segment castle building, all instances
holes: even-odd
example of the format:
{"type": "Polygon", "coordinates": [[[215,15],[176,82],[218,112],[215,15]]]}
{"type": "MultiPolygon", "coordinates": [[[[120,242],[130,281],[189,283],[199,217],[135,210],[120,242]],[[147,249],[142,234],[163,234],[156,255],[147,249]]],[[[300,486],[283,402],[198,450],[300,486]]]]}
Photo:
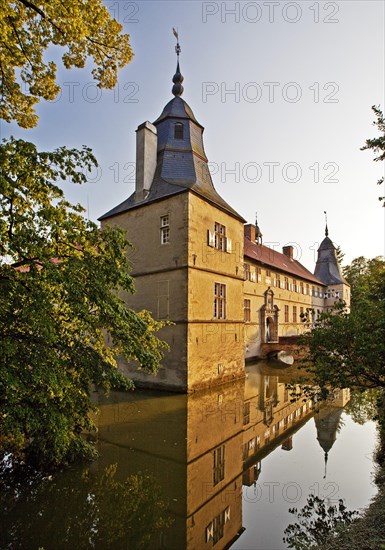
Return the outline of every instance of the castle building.
{"type": "Polygon", "coordinates": [[[245,359],[260,357],[271,344],[280,345],[280,338],[295,336],[304,330],[303,317],[307,311],[320,312],[340,298],[348,299],[349,287],[342,277],[336,258],[335,248],[327,234],[320,247],[315,275],[294,259],[292,246],[284,247],[282,255],[263,245],[260,227],[249,224],[217,193],[213,184],[203,143],[203,127],[197,120],[188,104],[181,98],[184,86],[178,59],[172,92],[174,97],[164,108],[157,120],[140,124],[136,131],[136,187],[131,196],[100,218],[101,226],[118,225],[127,231],[127,236],[133,247],[131,254],[136,293],[126,298],[128,305],[136,310],[147,309],[158,320],[171,320],[174,324],[163,329],[158,335],[169,343],[170,348],[156,377],[146,374],[119,357],[119,368],[137,383],[162,389],[187,392],[243,377],[245,359]]]}
{"type": "Polygon", "coordinates": [[[306,329],[320,314],[340,299],[345,301],[348,306],[350,302],[350,287],[343,277],[336,256],[336,249],[328,235],[328,230],[326,225],[325,236],[318,250],[318,256],[314,275],[295,259],[293,246],[284,246],[281,253],[263,245],[259,236],[260,230],[250,223],[245,227],[244,254],[244,306],[245,340],[245,359],[264,356],[269,353],[269,349],[279,349],[281,344],[287,344],[306,329]]]}

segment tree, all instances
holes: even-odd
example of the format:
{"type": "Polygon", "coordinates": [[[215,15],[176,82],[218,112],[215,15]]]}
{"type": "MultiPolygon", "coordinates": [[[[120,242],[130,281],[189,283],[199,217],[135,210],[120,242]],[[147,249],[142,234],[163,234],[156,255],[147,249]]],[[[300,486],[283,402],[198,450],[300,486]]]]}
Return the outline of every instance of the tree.
{"type": "Polygon", "coordinates": [[[29,475],[20,482],[20,478],[12,483],[0,483],[0,499],[2,522],[8,527],[0,531],[0,545],[1,549],[32,548],[75,548],[79,550],[114,548],[118,550],[127,548],[144,549],[154,547],[154,539],[159,540],[160,534],[168,529],[173,522],[168,510],[169,504],[155,475],[144,474],[132,474],[126,477],[118,470],[117,465],[113,464],[104,469],[73,468],[70,472],[63,472],[49,476],[29,475]]]}
{"type": "Polygon", "coordinates": [[[331,311],[321,314],[314,327],[302,340],[306,347],[307,353],[302,365],[321,389],[322,395],[326,396],[330,387],[335,388],[351,387],[360,389],[375,388],[385,388],[385,260],[379,257],[368,261],[360,256],[344,269],[344,273],[352,287],[352,301],[350,315],[347,310],[344,302],[340,301],[331,311]]]}
{"type": "MultiPolygon", "coordinates": [[[[374,161],[385,161],[385,119],[383,114],[379,106],[372,105],[372,109],[377,117],[377,120],[373,122],[373,125],[377,126],[378,130],[383,134],[375,138],[367,139],[365,145],[360,149],[363,150],[372,149],[375,154],[381,153],[376,157],[375,156],[374,161]]],[[[384,183],[384,177],[381,177],[377,182],[378,186],[384,183]]],[[[383,201],[383,206],[385,207],[385,196],[379,197],[379,201],[383,201]]]]}
{"type": "Polygon", "coordinates": [[[81,205],[73,206],[66,201],[58,183],[69,178],[76,184],[86,180],[85,172],[97,163],[90,150],[85,147],[80,151],[62,147],[52,152],[39,152],[33,144],[19,140],[3,141],[0,150],[0,454],[13,453],[14,457],[39,464],[58,464],[92,454],[92,448],[81,436],[81,431],[93,429],[88,413],[91,407],[89,395],[90,383],[98,384],[106,390],[118,386],[128,389],[133,386],[116,368],[116,355],[123,354],[148,372],[155,373],[165,346],[153,333],[164,325],[153,320],[147,311],[137,313],[127,307],[120,295],[134,292],[133,280],[129,274],[130,265],[125,254],[128,244],[122,231],[118,229],[107,229],[101,232],[96,225],[84,219],[81,205]]]}
{"type": "Polygon", "coordinates": [[[84,68],[87,58],[92,58],[96,66],[91,71],[100,88],[113,88],[117,80],[117,69],[125,66],[133,57],[128,35],[121,34],[122,27],[115,19],[111,19],[107,9],[100,0],[0,0],[0,117],[8,122],[15,120],[21,127],[28,128],[36,126],[38,118],[33,107],[40,99],[53,100],[61,90],[56,81],[56,63],[46,60],[50,45],[67,48],[62,57],[65,68],[84,68]]]}
{"type": "Polygon", "coordinates": [[[294,548],[297,550],[306,550],[319,548],[324,543],[333,539],[340,528],[350,525],[358,515],[358,511],[349,511],[344,504],[343,500],[339,499],[336,505],[327,503],[326,499],[322,499],[312,494],[308,496],[306,505],[300,510],[293,508],[289,509],[289,512],[297,516],[298,522],[290,525],[285,529],[285,536],[282,541],[287,544],[289,548],[294,548]]]}
{"type": "Polygon", "coordinates": [[[340,246],[337,246],[336,251],[336,255],[338,264],[341,266],[344,258],[345,257],[345,253],[342,250],[340,246]]]}
{"type": "Polygon", "coordinates": [[[372,291],[378,287],[379,282],[381,279],[381,275],[384,270],[384,258],[378,257],[369,260],[361,256],[353,260],[351,264],[343,268],[343,274],[350,285],[351,289],[351,302],[352,308],[364,301],[372,298],[372,291]]]}

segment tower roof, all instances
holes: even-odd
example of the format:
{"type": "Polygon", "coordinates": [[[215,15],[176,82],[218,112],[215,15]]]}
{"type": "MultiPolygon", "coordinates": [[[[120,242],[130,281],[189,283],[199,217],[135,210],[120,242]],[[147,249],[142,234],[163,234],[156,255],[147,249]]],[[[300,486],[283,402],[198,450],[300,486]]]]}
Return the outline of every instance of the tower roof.
{"type": "Polygon", "coordinates": [[[166,104],[160,116],[154,121],[154,125],[158,124],[163,120],[170,117],[177,118],[190,119],[202,128],[203,128],[197,120],[192,110],[188,104],[180,96],[176,96],[166,104]]]}
{"type": "Polygon", "coordinates": [[[173,78],[174,85],[172,91],[175,97],[167,103],[161,114],[154,123],[157,129],[157,162],[154,177],[148,195],[144,197],[138,197],[135,192],[126,200],[99,218],[101,220],[167,197],[184,192],[191,191],[227,213],[245,223],[245,221],[217,192],[213,184],[203,143],[203,134],[204,128],[197,120],[190,106],[180,97],[183,92],[183,77],[180,71],[179,58],[180,47],[179,49],[176,72],[173,78]]]}
{"type": "Polygon", "coordinates": [[[325,236],[318,249],[318,255],[314,273],[317,278],[321,280],[324,284],[328,285],[345,283],[336,255],[336,248],[328,235],[328,228],[326,224],[325,232],[325,236]]]}

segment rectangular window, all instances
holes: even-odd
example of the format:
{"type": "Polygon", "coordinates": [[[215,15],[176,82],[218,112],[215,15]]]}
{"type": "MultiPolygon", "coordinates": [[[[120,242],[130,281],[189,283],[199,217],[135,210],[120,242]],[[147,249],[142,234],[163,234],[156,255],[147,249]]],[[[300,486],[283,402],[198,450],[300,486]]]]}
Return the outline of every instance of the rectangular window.
{"type": "Polygon", "coordinates": [[[295,306],[293,306],[293,322],[296,323],[297,321],[297,307],[295,306]]]}
{"type": "Polygon", "coordinates": [[[243,460],[246,460],[248,457],[248,445],[246,442],[243,446],[243,460]]]}
{"type": "Polygon", "coordinates": [[[293,289],[291,289],[295,292],[298,292],[297,283],[297,282],[294,278],[293,280],[293,289]]]}
{"type": "Polygon", "coordinates": [[[310,289],[309,284],[306,284],[306,292],[305,292],[308,296],[310,293],[310,289]]]}
{"type": "Polygon", "coordinates": [[[275,425],[275,434],[277,435],[279,431],[279,423],[278,421],[275,425]]]}
{"type": "Polygon", "coordinates": [[[260,267],[256,267],[256,270],[257,282],[262,282],[261,268],[260,267]]]}
{"type": "Polygon", "coordinates": [[[224,529],[225,525],[230,519],[230,505],[218,515],[214,518],[206,528],[206,542],[212,542],[213,547],[224,535],[224,529]]]}
{"type": "Polygon", "coordinates": [[[214,450],[213,453],[214,466],[213,467],[213,484],[215,485],[224,479],[225,467],[225,445],[221,445],[221,446],[214,450]]]}
{"type": "Polygon", "coordinates": [[[290,306],[286,305],[284,307],[284,320],[285,322],[289,322],[289,307],[290,306]]]}
{"type": "Polygon", "coordinates": [[[226,246],[226,227],[216,222],[215,221],[214,228],[214,247],[219,250],[224,251],[226,251],[227,247],[226,246]]]}
{"type": "Polygon", "coordinates": [[[280,274],[276,274],[275,277],[275,286],[279,288],[281,287],[280,274]]]}
{"type": "Polygon", "coordinates": [[[179,123],[175,123],[174,130],[174,138],[177,139],[183,139],[184,137],[184,128],[183,124],[178,122],[179,123]]]}
{"type": "Polygon", "coordinates": [[[303,321],[304,319],[304,308],[302,307],[300,307],[300,321],[303,321]]]}
{"type": "Polygon", "coordinates": [[[266,271],[266,277],[265,282],[270,285],[271,283],[271,271],[267,270],[266,271]]]}
{"type": "Polygon", "coordinates": [[[289,399],[289,391],[287,387],[285,385],[284,394],[284,402],[286,403],[289,399]]]}
{"type": "Polygon", "coordinates": [[[164,244],[169,243],[170,239],[169,215],[165,215],[167,216],[162,216],[160,219],[160,238],[161,244],[164,244]]]}
{"type": "Polygon", "coordinates": [[[226,319],[226,285],[219,283],[214,283],[214,318],[219,319],[226,319]]]}
{"type": "Polygon", "coordinates": [[[250,421],[250,402],[246,402],[248,403],[244,403],[243,410],[243,425],[247,425],[250,421]]]}
{"type": "Polygon", "coordinates": [[[250,265],[248,264],[244,264],[244,280],[248,280],[252,282],[256,282],[256,271],[252,270],[250,265]]]}
{"type": "Polygon", "coordinates": [[[304,294],[304,284],[301,280],[300,285],[300,293],[303,294],[304,294]]]}
{"type": "Polygon", "coordinates": [[[313,297],[316,296],[315,292],[315,288],[316,287],[312,286],[312,294],[311,294],[313,297]]]}
{"type": "Polygon", "coordinates": [[[251,302],[249,299],[245,299],[244,302],[244,321],[246,322],[250,322],[251,318],[251,302]]]}
{"type": "Polygon", "coordinates": [[[285,276],[284,279],[284,288],[287,290],[291,289],[289,287],[289,281],[288,277],[285,276]]]}

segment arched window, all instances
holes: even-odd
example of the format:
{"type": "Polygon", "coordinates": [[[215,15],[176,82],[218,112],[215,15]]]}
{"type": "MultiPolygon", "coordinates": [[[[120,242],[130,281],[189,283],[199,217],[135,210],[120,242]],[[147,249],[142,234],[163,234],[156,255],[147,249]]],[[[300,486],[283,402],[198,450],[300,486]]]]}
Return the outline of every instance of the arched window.
{"type": "Polygon", "coordinates": [[[174,138],[177,139],[183,139],[184,137],[184,127],[182,123],[175,123],[174,130],[174,138]]]}

